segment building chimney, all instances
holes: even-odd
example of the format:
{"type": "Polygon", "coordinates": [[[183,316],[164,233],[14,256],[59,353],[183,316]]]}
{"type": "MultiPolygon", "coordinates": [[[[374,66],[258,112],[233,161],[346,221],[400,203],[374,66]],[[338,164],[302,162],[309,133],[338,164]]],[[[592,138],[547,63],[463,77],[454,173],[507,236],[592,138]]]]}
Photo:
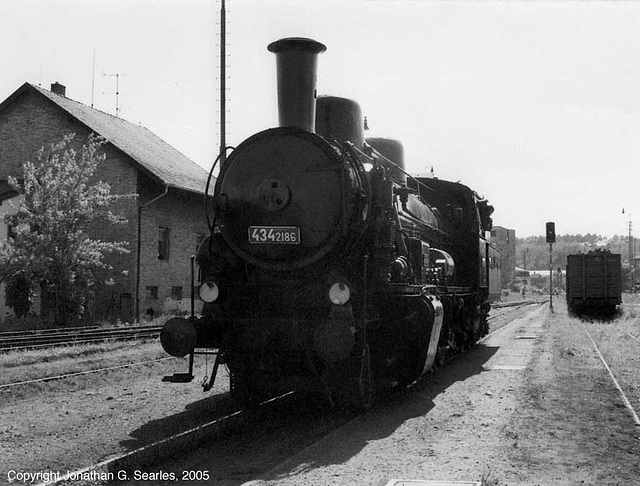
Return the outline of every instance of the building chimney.
{"type": "Polygon", "coordinates": [[[66,87],[63,85],[57,82],[51,84],[51,92],[62,96],[66,96],[66,87]]]}
{"type": "Polygon", "coordinates": [[[316,102],[317,55],[325,51],[327,47],[313,39],[299,38],[285,38],[269,44],[268,50],[276,54],[278,93],[279,126],[284,127],[296,126],[311,132],[315,131],[316,102]]]}

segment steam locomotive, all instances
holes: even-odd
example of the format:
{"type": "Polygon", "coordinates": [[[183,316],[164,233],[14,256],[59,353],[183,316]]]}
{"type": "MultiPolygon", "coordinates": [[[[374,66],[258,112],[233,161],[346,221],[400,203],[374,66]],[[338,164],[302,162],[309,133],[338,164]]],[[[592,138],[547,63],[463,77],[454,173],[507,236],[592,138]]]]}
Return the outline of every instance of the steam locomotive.
{"type": "Polygon", "coordinates": [[[276,55],[278,82],[279,126],[256,133],[235,148],[221,166],[211,201],[214,215],[210,232],[195,256],[199,267],[199,297],[204,301],[202,317],[174,318],[165,324],[160,338],[165,351],[174,356],[190,356],[190,372],[165,378],[169,381],[191,381],[194,353],[216,353],[214,371],[204,390],[211,388],[220,363],[228,367],[232,395],[244,403],[255,403],[289,390],[311,388],[324,394],[331,403],[366,409],[379,389],[410,384],[448,355],[472,346],[486,332],[490,302],[499,296],[500,255],[484,236],[491,228],[493,207],[467,186],[434,178],[410,176],[404,169],[402,144],[393,139],[365,138],[360,106],[351,99],[316,95],[317,56],[326,50],[324,44],[305,38],[285,38],[269,44],[268,49],[276,55]]]}

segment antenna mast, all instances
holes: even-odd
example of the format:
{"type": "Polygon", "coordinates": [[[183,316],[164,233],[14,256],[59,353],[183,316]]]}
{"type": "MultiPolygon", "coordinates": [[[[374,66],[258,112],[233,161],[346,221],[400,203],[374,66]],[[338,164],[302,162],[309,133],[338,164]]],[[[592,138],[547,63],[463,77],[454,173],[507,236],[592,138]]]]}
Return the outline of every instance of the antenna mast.
{"type": "MultiPolygon", "coordinates": [[[[116,107],[115,116],[119,118],[119,78],[122,76],[127,76],[126,74],[114,73],[103,73],[103,77],[107,77],[107,76],[116,78],[116,89],[115,93],[116,101],[116,107]]],[[[103,92],[103,94],[108,94],[104,92],[103,92]]]]}
{"type": "Polygon", "coordinates": [[[94,101],[95,81],[95,74],[96,54],[96,49],[94,45],[93,50],[93,55],[92,76],[92,80],[91,101],[91,108],[95,107],[94,106],[94,101]]]}
{"type": "Polygon", "coordinates": [[[221,0],[220,25],[220,111],[220,166],[224,165],[226,158],[226,15],[225,0],[221,0]]]}

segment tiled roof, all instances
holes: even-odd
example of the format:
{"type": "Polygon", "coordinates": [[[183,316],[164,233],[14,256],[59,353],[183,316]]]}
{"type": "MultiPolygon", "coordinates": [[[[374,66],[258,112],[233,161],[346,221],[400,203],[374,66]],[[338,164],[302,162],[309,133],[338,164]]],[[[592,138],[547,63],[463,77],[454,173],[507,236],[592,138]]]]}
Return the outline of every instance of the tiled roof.
{"type": "Polygon", "coordinates": [[[24,83],[50,100],[97,134],[101,135],[109,142],[130,157],[144,169],[156,177],[164,184],[176,188],[203,194],[208,174],[206,170],[181,153],[145,127],[133,123],[87,106],[83,104],[29,83],[24,83]]]}

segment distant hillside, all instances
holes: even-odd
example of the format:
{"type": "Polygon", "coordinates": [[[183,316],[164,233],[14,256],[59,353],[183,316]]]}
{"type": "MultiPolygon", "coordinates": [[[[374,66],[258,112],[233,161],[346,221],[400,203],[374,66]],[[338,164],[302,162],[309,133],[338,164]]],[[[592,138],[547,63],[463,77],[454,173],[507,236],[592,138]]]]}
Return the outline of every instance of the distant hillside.
{"type": "MultiPolygon", "coordinates": [[[[623,262],[628,261],[628,236],[616,236],[608,238],[593,234],[579,235],[556,235],[556,241],[553,245],[552,262],[552,268],[557,269],[558,267],[565,268],[567,255],[581,252],[585,253],[596,248],[606,248],[612,252],[621,254],[623,262]]],[[[524,238],[516,238],[516,266],[520,268],[535,269],[549,269],[549,245],[545,240],[545,236],[532,236],[524,238]]]]}

